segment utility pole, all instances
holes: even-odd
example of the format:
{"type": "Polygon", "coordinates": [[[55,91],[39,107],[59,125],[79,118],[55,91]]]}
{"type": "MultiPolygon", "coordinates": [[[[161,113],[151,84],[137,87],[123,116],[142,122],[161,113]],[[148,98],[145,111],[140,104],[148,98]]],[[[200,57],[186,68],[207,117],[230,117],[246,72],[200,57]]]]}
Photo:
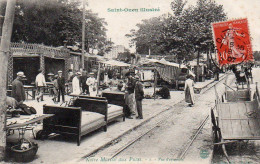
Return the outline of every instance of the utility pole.
{"type": "Polygon", "coordinates": [[[198,49],[197,61],[197,65],[196,76],[196,80],[198,83],[199,79],[199,60],[200,54],[200,50],[198,49]]]}
{"type": "Polygon", "coordinates": [[[84,57],[85,53],[84,55],[85,51],[85,30],[86,22],[85,15],[86,17],[85,4],[85,0],[82,0],[83,4],[83,11],[82,26],[82,56],[81,60],[82,64],[82,69],[84,69],[84,57]]]}
{"type": "Polygon", "coordinates": [[[6,1],[7,0],[0,0],[0,39],[1,41],[2,32],[2,28],[4,20],[5,9],[6,1]]]}
{"type": "Polygon", "coordinates": [[[10,45],[12,32],[14,17],[16,0],[7,0],[7,4],[6,8],[5,17],[2,30],[2,36],[0,48],[0,160],[4,160],[6,141],[6,134],[5,130],[6,120],[6,83],[7,79],[8,55],[10,55],[10,45]]]}

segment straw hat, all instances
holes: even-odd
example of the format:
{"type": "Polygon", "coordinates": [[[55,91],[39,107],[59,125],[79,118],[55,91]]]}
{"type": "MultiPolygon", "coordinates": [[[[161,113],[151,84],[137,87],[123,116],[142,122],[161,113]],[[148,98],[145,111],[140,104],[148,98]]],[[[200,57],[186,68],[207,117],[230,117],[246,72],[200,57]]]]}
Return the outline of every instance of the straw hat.
{"type": "Polygon", "coordinates": [[[81,72],[76,72],[76,75],[82,75],[81,72]]]}
{"type": "Polygon", "coordinates": [[[61,69],[60,71],[59,69],[58,73],[62,73],[61,69]]]}
{"type": "Polygon", "coordinates": [[[94,75],[94,73],[92,72],[90,72],[89,75],[94,75]]]}
{"type": "Polygon", "coordinates": [[[54,74],[53,73],[49,73],[46,75],[50,76],[54,76],[54,74]]]}
{"type": "Polygon", "coordinates": [[[136,79],[140,79],[140,78],[137,74],[135,77],[136,79]]]}
{"type": "Polygon", "coordinates": [[[23,74],[25,73],[21,71],[17,73],[17,76],[22,77],[26,76],[23,74]]]}

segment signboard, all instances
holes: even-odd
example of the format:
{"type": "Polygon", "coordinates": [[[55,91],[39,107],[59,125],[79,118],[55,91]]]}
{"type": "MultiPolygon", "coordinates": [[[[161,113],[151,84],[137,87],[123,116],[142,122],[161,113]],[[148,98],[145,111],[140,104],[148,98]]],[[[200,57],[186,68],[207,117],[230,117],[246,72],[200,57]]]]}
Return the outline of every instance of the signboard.
{"type": "Polygon", "coordinates": [[[212,26],[214,39],[215,47],[217,54],[217,59],[220,66],[226,65],[237,64],[247,61],[253,61],[253,55],[250,37],[247,18],[223,22],[213,23],[212,26]]]}

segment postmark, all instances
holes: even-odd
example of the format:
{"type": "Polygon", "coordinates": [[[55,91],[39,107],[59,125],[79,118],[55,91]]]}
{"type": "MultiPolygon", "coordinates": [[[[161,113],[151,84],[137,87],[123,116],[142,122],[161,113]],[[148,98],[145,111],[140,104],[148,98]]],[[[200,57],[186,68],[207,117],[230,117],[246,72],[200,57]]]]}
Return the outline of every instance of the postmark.
{"type": "Polygon", "coordinates": [[[248,61],[253,61],[253,54],[248,25],[248,21],[247,18],[243,18],[245,19],[240,19],[223,22],[213,23],[212,25],[215,48],[217,54],[217,58],[219,66],[221,67],[225,65],[237,64],[248,61]]]}

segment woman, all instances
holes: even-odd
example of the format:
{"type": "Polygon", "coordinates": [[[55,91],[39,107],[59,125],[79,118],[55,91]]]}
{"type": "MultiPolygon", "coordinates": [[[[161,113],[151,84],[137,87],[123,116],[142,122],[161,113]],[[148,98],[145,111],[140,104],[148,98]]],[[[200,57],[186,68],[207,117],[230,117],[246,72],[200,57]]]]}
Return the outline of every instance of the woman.
{"type": "Polygon", "coordinates": [[[189,104],[190,108],[193,104],[194,106],[194,90],[193,85],[194,87],[194,80],[193,82],[192,77],[191,75],[187,75],[187,78],[185,82],[184,93],[185,91],[185,101],[189,104]]]}
{"type": "Polygon", "coordinates": [[[79,95],[80,95],[82,91],[81,90],[80,83],[80,79],[81,73],[79,72],[77,72],[75,77],[73,78],[72,83],[72,91],[74,91],[70,94],[79,95]]]}

